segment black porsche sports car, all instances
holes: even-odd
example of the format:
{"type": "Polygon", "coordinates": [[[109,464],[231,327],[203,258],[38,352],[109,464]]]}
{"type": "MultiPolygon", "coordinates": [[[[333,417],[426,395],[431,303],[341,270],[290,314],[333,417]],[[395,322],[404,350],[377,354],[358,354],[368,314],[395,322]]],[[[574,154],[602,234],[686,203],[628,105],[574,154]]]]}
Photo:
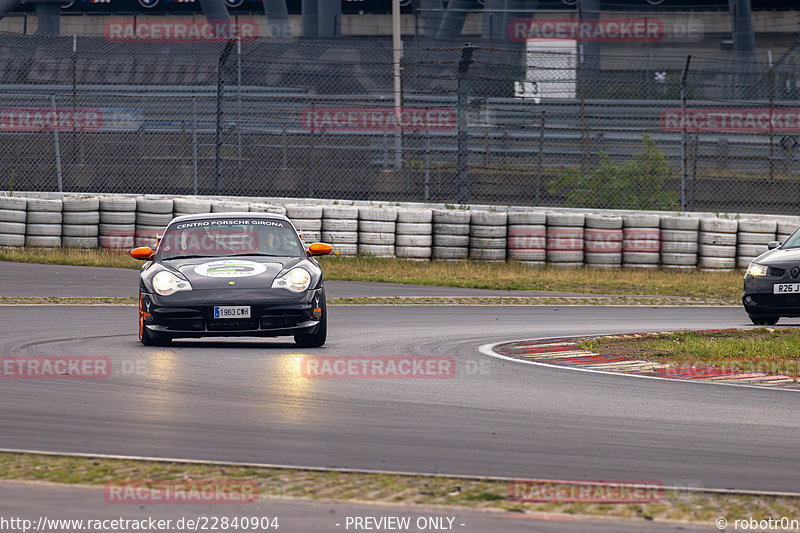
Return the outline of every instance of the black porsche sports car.
{"type": "Polygon", "coordinates": [[[315,243],[305,248],[299,234],[287,218],[278,214],[240,212],[180,216],[172,220],[159,240],[155,251],[148,246],[131,250],[132,257],[148,261],[140,270],[139,295],[139,340],[146,345],[166,344],[175,338],[218,336],[294,336],[295,343],[304,347],[317,347],[325,344],[327,331],[327,312],[322,270],[313,256],[329,254],[333,249],[329,244],[315,243]]]}
{"type": "Polygon", "coordinates": [[[749,266],[744,277],[744,288],[742,302],[752,322],[757,325],[775,325],[781,317],[800,317],[800,231],[796,231],[782,245],[779,241],[769,242],[769,250],[756,258],[749,266]]]}

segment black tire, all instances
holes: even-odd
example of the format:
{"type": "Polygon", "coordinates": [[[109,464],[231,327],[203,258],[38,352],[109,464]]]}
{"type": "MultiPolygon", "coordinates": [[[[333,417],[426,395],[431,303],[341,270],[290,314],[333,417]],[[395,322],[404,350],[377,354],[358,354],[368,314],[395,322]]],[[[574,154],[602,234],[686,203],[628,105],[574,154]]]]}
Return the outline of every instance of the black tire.
{"type": "Polygon", "coordinates": [[[779,316],[765,315],[749,315],[751,322],[755,325],[759,325],[763,326],[770,325],[776,325],[780,318],[779,316]]]}
{"type": "Polygon", "coordinates": [[[321,297],[321,316],[320,321],[313,333],[295,335],[294,339],[297,345],[301,347],[308,348],[320,347],[325,344],[327,335],[327,315],[326,298],[324,288],[321,297]]]}
{"type": "Polygon", "coordinates": [[[155,335],[148,330],[144,324],[142,306],[142,295],[140,291],[139,300],[139,339],[142,344],[146,346],[164,346],[170,344],[172,338],[168,336],[161,336],[155,335]]]}

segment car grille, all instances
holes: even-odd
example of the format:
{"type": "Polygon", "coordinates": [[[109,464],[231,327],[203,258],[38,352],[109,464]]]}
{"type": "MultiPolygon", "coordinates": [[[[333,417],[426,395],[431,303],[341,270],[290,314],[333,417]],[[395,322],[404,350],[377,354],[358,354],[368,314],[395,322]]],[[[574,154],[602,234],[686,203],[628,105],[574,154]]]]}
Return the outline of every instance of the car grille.
{"type": "Polygon", "coordinates": [[[785,269],[774,267],[768,267],[767,275],[771,277],[783,277],[786,271],[785,269]]]}
{"type": "Polygon", "coordinates": [[[800,306],[800,295],[753,294],[751,297],[758,305],[779,306],[800,306]]]}
{"type": "Polygon", "coordinates": [[[261,316],[261,327],[265,329],[294,326],[302,322],[308,318],[301,312],[285,312],[287,313],[273,314],[266,314],[261,316]]]}
{"type": "Polygon", "coordinates": [[[251,320],[243,319],[218,319],[216,320],[208,320],[208,331],[229,331],[258,330],[258,320],[249,319],[251,320]]]}
{"type": "Polygon", "coordinates": [[[204,320],[201,318],[163,318],[163,324],[170,329],[182,330],[203,331],[205,327],[204,320]]]}

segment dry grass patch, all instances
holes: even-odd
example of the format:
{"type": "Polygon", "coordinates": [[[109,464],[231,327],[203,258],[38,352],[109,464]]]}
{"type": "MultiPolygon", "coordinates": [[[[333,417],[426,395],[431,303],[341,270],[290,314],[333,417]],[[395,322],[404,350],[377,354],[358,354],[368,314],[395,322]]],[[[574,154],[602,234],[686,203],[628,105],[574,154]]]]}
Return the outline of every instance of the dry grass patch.
{"type": "Polygon", "coordinates": [[[596,353],[626,356],[660,363],[701,367],[708,367],[788,375],[798,379],[800,375],[800,331],[794,329],[776,328],[753,328],[753,329],[704,332],[685,331],[670,333],[653,334],[640,337],[601,337],[582,342],[581,346],[596,353]]]}

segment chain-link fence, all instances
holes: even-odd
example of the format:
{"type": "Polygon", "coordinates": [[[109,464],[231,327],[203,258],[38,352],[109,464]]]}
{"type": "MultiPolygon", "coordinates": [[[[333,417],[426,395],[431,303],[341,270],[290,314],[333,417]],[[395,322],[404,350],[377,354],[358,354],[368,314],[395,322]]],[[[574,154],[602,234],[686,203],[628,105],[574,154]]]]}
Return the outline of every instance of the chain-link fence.
{"type": "Polygon", "coordinates": [[[1,35],[0,40],[0,160],[3,188],[34,191],[72,191],[318,197],[391,201],[438,201],[585,207],[793,213],[800,188],[800,80],[793,47],[769,64],[723,52],[704,56],[662,47],[635,46],[590,46],[568,41],[552,44],[525,42],[475,46],[418,40],[404,43],[400,108],[396,108],[391,38],[359,38],[274,40],[258,39],[215,43],[131,42],[106,36],[1,35]]]}

